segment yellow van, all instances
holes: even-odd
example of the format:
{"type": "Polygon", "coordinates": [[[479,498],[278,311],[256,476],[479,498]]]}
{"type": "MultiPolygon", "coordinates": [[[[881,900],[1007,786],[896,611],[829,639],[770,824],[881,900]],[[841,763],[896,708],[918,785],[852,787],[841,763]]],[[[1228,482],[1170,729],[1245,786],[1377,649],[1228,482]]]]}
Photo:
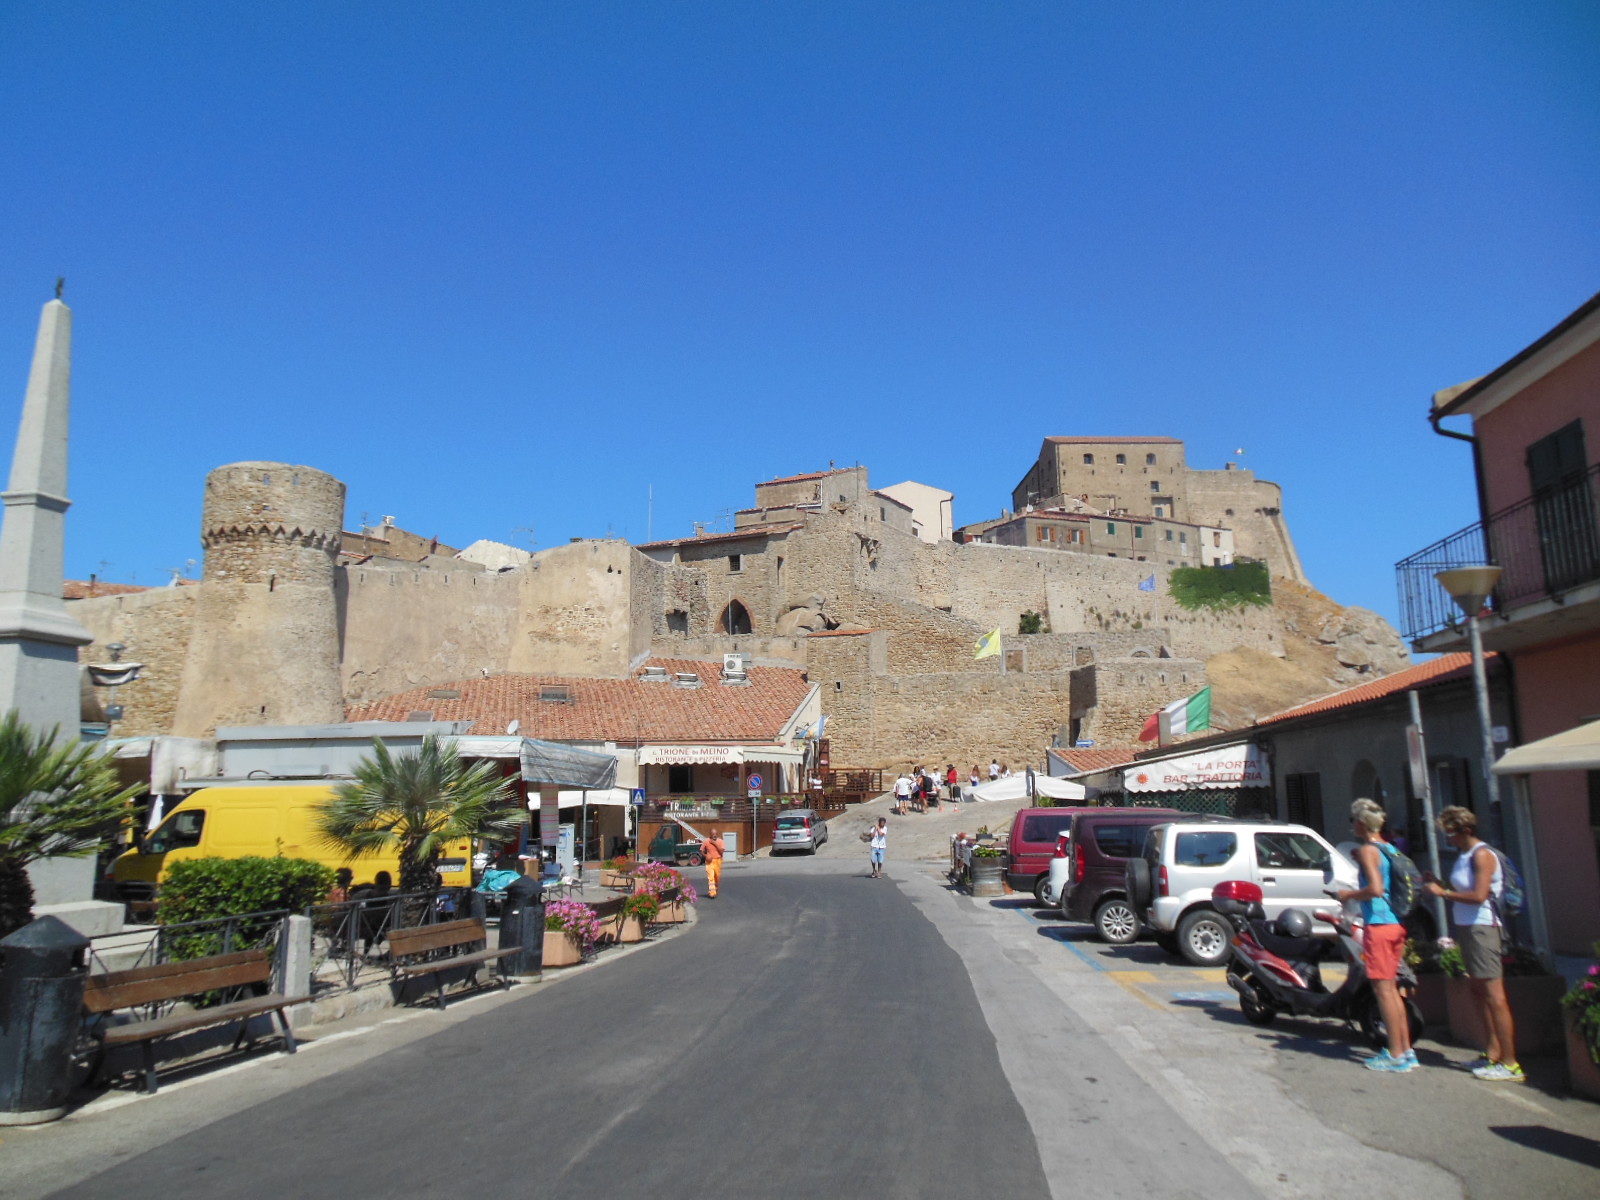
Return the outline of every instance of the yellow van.
{"type": "MultiPolygon", "coordinates": [[[[119,899],[133,901],[152,899],[169,863],[203,857],[281,856],[313,860],[334,868],[350,867],[356,884],[371,882],[378,871],[388,871],[397,886],[399,881],[398,854],[349,856],[324,844],[314,825],[320,808],[334,793],[330,786],[284,785],[204,788],[183,799],[149,835],[113,862],[111,876],[119,899]]],[[[438,864],[444,886],[471,886],[471,845],[464,839],[449,846],[438,864]]]]}

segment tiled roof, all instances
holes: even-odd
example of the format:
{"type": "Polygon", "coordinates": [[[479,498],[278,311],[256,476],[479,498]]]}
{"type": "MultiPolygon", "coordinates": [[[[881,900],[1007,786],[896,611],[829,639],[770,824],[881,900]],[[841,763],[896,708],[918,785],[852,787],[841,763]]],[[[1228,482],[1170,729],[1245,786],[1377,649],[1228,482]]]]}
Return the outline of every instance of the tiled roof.
{"type": "Polygon", "coordinates": [[[760,487],[776,484],[808,481],[814,479],[821,479],[836,474],[846,473],[858,469],[854,467],[847,468],[836,468],[825,471],[805,473],[784,477],[776,477],[770,480],[757,481],[756,487],[760,487]]]}
{"type": "Polygon", "coordinates": [[[1181,439],[1166,437],[1113,436],[1103,437],[1081,436],[1048,436],[1045,440],[1050,443],[1059,444],[1182,444],[1181,439]]]}
{"type": "Polygon", "coordinates": [[[779,522],[747,526],[730,532],[697,535],[687,538],[662,540],[640,544],[635,548],[642,549],[661,548],[677,546],[688,546],[705,543],[728,541],[746,538],[773,536],[803,528],[802,522],[779,522]]]}
{"type": "MultiPolygon", "coordinates": [[[[1256,720],[1255,725],[1262,726],[1365,704],[1416,688],[1425,687],[1466,677],[1470,671],[1471,657],[1466,651],[1442,656],[1356,687],[1346,689],[1278,713],[1256,720]]],[[[1485,656],[1486,664],[1492,665],[1499,655],[1491,652],[1485,656]]]]}
{"type": "Polygon", "coordinates": [[[1121,748],[1057,749],[1052,751],[1054,756],[1066,762],[1079,772],[1095,772],[1133,763],[1141,748],[1137,747],[1121,748]]]}
{"type": "MultiPolygon", "coordinates": [[[[92,582],[73,580],[65,580],[63,586],[63,598],[68,599],[81,599],[99,596],[122,595],[140,593],[154,589],[144,585],[120,584],[97,581],[92,582]]],[[[178,582],[180,586],[193,586],[200,581],[181,578],[178,582]]]]}
{"type": "Polygon", "coordinates": [[[669,673],[695,672],[703,682],[700,688],[681,688],[669,682],[641,682],[637,675],[623,680],[537,675],[502,675],[416,689],[347,708],[348,721],[404,721],[411,712],[431,711],[436,721],[471,720],[473,734],[500,734],[516,719],[522,736],[556,741],[683,742],[773,742],[811,690],[802,669],[751,666],[749,686],[731,686],[720,683],[720,662],[654,658],[647,665],[664,667],[669,673]],[[541,701],[541,687],[565,685],[571,702],[541,701]],[[429,693],[444,690],[459,691],[459,698],[437,698],[429,693]]]}

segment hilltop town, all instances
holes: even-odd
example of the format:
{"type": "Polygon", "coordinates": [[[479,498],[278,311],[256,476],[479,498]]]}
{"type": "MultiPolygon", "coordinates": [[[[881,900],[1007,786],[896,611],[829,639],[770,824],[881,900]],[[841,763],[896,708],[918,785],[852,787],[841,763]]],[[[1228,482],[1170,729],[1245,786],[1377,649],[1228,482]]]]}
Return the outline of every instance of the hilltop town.
{"type": "Polygon", "coordinates": [[[618,539],[580,539],[535,554],[489,541],[459,549],[407,532],[394,521],[346,530],[343,483],[321,469],[277,463],[237,463],[215,469],[206,480],[200,525],[205,558],[201,581],[145,590],[94,583],[69,587],[69,608],[95,638],[80,659],[104,663],[120,654],[143,665],[137,682],[119,689],[117,735],[209,738],[220,727],[333,723],[367,718],[461,720],[489,733],[490,719],[518,722],[523,734],[605,745],[637,744],[650,699],[612,700],[579,714],[580,681],[619,680],[615,696],[650,696],[648,684],[716,689],[726,719],[683,734],[691,740],[792,736],[796,718],[828,738],[834,764],[877,766],[924,760],[1039,762],[1047,745],[1129,745],[1150,711],[1211,683],[1216,724],[1228,727],[1407,664],[1401,638],[1375,613],[1340,607],[1310,586],[1289,533],[1280,486],[1241,469],[1195,470],[1174,437],[1047,437],[999,516],[956,527],[951,492],[913,481],[874,489],[865,466],[834,468],[755,483],[754,502],[725,527],[634,546],[618,539]],[[1248,569],[1271,582],[1256,602],[1198,606],[1173,593],[1175,573],[1248,569]],[[1003,653],[975,659],[976,640],[998,628],[1003,653]],[[494,683],[495,704],[472,698],[494,683]]]}

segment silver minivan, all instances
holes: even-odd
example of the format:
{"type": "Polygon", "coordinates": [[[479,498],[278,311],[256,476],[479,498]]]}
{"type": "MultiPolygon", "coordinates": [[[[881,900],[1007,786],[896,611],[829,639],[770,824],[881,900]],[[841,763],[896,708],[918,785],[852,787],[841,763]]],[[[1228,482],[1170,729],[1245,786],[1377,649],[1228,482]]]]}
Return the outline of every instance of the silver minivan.
{"type": "Polygon", "coordinates": [[[776,818],[772,848],[774,855],[780,851],[801,850],[814,854],[817,847],[827,841],[828,835],[826,822],[815,809],[790,809],[779,813],[776,818]]]}

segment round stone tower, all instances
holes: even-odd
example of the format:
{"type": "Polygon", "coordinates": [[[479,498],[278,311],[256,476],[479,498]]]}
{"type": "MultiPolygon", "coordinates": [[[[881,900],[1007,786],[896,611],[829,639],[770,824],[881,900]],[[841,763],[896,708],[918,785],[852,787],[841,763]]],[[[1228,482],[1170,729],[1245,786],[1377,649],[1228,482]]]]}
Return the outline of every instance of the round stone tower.
{"type": "Polygon", "coordinates": [[[343,720],[335,566],[343,525],[345,485],[327,473],[304,466],[248,461],[215,468],[207,477],[202,520],[204,575],[197,602],[175,723],[176,734],[206,737],[218,726],[332,723],[343,720]]]}

